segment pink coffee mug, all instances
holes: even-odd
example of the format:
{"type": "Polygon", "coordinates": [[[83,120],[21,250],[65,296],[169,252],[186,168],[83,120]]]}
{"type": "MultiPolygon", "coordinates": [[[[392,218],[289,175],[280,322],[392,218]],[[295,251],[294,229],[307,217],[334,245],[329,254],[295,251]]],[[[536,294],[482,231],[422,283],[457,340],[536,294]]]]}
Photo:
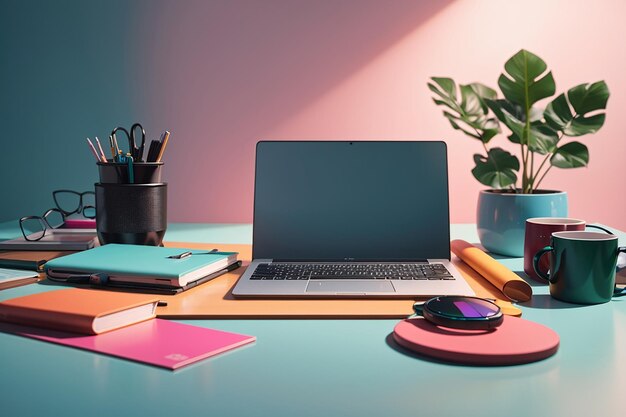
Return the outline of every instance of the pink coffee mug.
{"type": "MultiPolygon", "coordinates": [[[[530,218],[526,220],[524,248],[524,270],[526,274],[532,278],[541,282],[546,282],[538,276],[533,267],[533,258],[538,251],[549,245],[552,233],[563,231],[583,231],[587,227],[597,228],[611,234],[611,232],[598,226],[591,225],[587,226],[584,220],[568,218],[530,218]]],[[[549,271],[549,257],[543,257],[538,265],[542,271],[549,271]]]]}

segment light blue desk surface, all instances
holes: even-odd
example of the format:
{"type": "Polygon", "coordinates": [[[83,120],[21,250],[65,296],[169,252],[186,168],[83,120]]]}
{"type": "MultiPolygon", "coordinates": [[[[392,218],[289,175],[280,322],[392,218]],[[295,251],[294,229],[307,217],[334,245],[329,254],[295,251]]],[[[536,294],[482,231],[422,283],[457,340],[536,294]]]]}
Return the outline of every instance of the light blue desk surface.
{"type": "MultiPolygon", "coordinates": [[[[419,358],[396,347],[389,337],[397,320],[203,320],[185,321],[196,325],[255,335],[256,343],[173,372],[115,358],[0,333],[0,415],[5,416],[240,416],[506,416],[624,416],[626,381],[626,299],[616,299],[606,304],[593,306],[578,306],[554,301],[547,294],[547,287],[531,282],[535,295],[532,302],[522,305],[523,317],[549,326],[560,334],[561,345],[557,355],[540,362],[511,367],[471,367],[439,363],[419,358]]],[[[198,225],[172,224],[165,239],[175,241],[251,243],[250,225],[198,225]]],[[[452,237],[478,242],[473,225],[453,225],[452,237]]],[[[0,300],[40,291],[42,286],[32,285],[0,292],[0,300]]],[[[522,271],[522,259],[499,260],[515,271],[522,271]]],[[[619,232],[620,244],[626,244],[626,234],[619,232]]]]}

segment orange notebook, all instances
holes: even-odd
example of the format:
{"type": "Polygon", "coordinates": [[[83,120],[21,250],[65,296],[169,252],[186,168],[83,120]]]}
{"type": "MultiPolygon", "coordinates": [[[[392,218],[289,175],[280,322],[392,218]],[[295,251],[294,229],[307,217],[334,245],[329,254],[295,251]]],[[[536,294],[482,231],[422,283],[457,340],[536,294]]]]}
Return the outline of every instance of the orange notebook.
{"type": "Polygon", "coordinates": [[[42,327],[70,332],[86,334],[98,334],[150,319],[155,317],[158,298],[152,295],[80,289],[61,289],[20,297],[0,302],[0,320],[28,326],[42,327]]]}

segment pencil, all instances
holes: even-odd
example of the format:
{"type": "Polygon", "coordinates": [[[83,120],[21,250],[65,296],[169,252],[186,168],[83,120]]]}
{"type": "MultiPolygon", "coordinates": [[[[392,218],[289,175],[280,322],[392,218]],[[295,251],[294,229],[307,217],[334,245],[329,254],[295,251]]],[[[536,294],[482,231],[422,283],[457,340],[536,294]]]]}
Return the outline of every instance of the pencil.
{"type": "Polygon", "coordinates": [[[93,154],[98,162],[101,162],[101,158],[99,157],[97,152],[93,144],[90,140],[91,139],[87,138],[87,141],[90,148],[93,154]]]}
{"type": "Polygon", "coordinates": [[[103,163],[107,163],[108,162],[105,155],[102,147],[99,141],[98,137],[95,137],[96,142],[98,146],[98,149],[100,153],[101,160],[103,163]]]}
{"type": "Polygon", "coordinates": [[[162,157],[169,140],[170,135],[170,131],[166,131],[162,134],[163,138],[161,146],[156,162],[161,162],[162,157]]]}
{"type": "Polygon", "coordinates": [[[118,144],[115,133],[114,135],[113,133],[112,137],[113,143],[116,151],[116,155],[118,155],[121,151],[118,145],[118,144]]]}

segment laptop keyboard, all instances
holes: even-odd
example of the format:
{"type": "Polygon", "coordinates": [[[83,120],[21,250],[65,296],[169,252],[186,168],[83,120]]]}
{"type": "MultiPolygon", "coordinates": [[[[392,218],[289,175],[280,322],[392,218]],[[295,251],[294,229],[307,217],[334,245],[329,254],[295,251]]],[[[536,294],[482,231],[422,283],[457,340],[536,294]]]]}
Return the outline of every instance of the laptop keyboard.
{"type": "Polygon", "coordinates": [[[455,280],[443,264],[402,264],[396,263],[390,264],[368,263],[263,263],[257,266],[250,279],[255,280],[296,280],[371,279],[406,280],[455,280]]]}

